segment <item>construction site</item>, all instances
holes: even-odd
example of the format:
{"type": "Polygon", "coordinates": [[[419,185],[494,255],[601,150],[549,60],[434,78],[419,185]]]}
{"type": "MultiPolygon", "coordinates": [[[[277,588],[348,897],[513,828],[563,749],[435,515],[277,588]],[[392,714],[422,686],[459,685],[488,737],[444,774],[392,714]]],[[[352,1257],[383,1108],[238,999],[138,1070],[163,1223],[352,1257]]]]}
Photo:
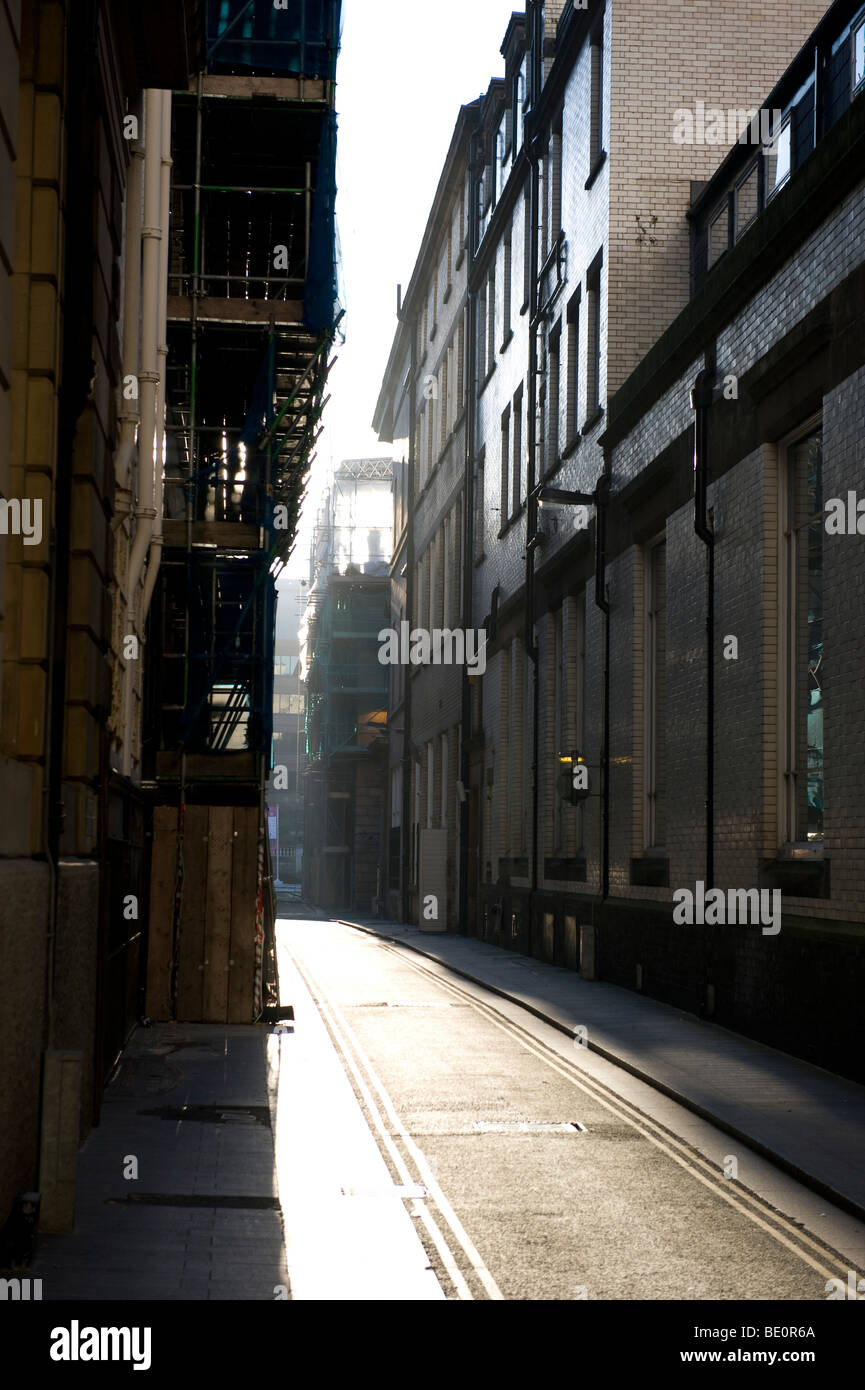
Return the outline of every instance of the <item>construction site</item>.
{"type": "Polygon", "coordinates": [[[250,6],[210,5],[206,69],[172,103],[171,237],[168,252],[165,387],[165,472],[161,514],[162,554],[149,621],[148,648],[159,653],[145,690],[143,777],[154,798],[147,1009],[152,1017],[247,1022],[261,1011],[274,912],[264,809],[272,746],[276,581],[292,553],[304,488],[318,438],[337,319],[334,238],[336,120],[333,103],[339,5],[320,1],[269,13],[265,35],[250,6]]]}

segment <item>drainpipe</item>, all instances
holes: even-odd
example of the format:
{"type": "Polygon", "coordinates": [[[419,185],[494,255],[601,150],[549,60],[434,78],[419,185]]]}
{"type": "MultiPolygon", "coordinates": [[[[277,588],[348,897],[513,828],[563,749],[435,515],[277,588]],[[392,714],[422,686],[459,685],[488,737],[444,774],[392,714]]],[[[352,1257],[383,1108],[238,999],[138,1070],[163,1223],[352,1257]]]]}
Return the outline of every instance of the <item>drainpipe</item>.
{"type": "Polygon", "coordinates": [[[536,5],[534,11],[532,105],[528,118],[525,140],[531,166],[531,193],[530,204],[531,224],[528,387],[527,408],[527,472],[525,616],[525,650],[533,666],[532,862],[529,908],[529,939],[531,943],[534,903],[538,890],[539,813],[539,755],[540,669],[539,652],[534,639],[534,579],[535,547],[531,543],[538,527],[538,506],[536,468],[537,438],[537,386],[538,368],[537,335],[539,327],[538,302],[539,211],[540,175],[536,141],[535,116],[543,76],[544,14],[542,6],[536,5]]]}
{"type": "MultiPolygon", "coordinates": [[[[477,328],[477,295],[471,288],[477,235],[477,202],[474,195],[477,152],[477,131],[471,131],[468,166],[469,178],[467,270],[467,311],[465,359],[466,407],[466,440],[464,468],[463,565],[463,631],[468,632],[473,627],[474,523],[474,493],[476,360],[475,347],[477,328]]],[[[472,736],[472,699],[468,668],[464,665],[462,676],[461,725],[462,729],[460,769],[465,798],[460,804],[459,894],[458,917],[459,929],[462,934],[472,935],[469,917],[468,868],[469,862],[471,756],[466,743],[472,736]]]]}
{"type": "MultiPolygon", "coordinates": [[[[144,94],[145,124],[144,191],[144,224],[142,228],[141,313],[141,338],[139,462],[139,502],[135,509],[136,528],[127,577],[127,636],[136,632],[137,591],[153,532],[155,491],[156,403],[158,378],[158,345],[160,266],[160,245],[163,235],[160,222],[162,171],[161,167],[163,92],[148,88],[144,94]]],[[[125,734],[123,756],[123,775],[129,777],[131,773],[132,665],[127,661],[124,677],[125,734]]]]}
{"type": "MultiPolygon", "coordinates": [[[[601,796],[602,834],[602,859],[600,916],[602,917],[604,904],[609,896],[610,861],[609,837],[610,825],[610,794],[609,779],[610,757],[610,606],[606,592],[607,523],[611,478],[610,461],[605,452],[604,470],[597,483],[596,524],[596,558],[595,603],[604,616],[603,717],[603,742],[601,762],[602,780],[601,796]]],[[[596,929],[595,938],[595,977],[600,979],[600,937],[596,929]]]]}
{"type": "Polygon", "coordinates": [[[160,205],[160,226],[162,230],[160,253],[158,302],[159,327],[157,356],[158,360],[158,376],[156,402],[156,433],[157,449],[155,479],[155,517],[140,612],[140,623],[143,637],[161,558],[163,546],[162,528],[164,508],[164,441],[167,347],[167,308],[170,241],[171,145],[171,113],[172,95],[170,91],[164,91],[163,97],[160,205]]]}
{"type": "MultiPolygon", "coordinates": [[[[401,892],[401,915],[404,923],[410,922],[410,902],[409,883],[412,829],[411,816],[412,723],[411,719],[412,701],[411,667],[407,667],[405,673],[405,686],[403,716],[402,782],[401,892]]],[[[411,334],[411,364],[409,382],[409,444],[406,517],[406,617],[411,624],[414,596],[414,487],[416,460],[416,433],[415,400],[417,365],[417,324],[415,319],[403,321],[400,309],[400,320],[408,323],[411,334]]]]}
{"type": "Polygon", "coordinates": [[[708,413],[713,403],[714,365],[708,365],[698,374],[691,393],[691,406],[695,413],[694,456],[694,530],[706,547],[707,569],[707,607],[706,630],[707,657],[706,760],[706,848],[705,887],[707,891],[714,886],[714,734],[715,723],[714,704],[715,667],[714,558],[714,535],[709,523],[707,501],[708,475],[708,413]]]}
{"type": "MultiPolygon", "coordinates": [[[[120,436],[115,461],[115,476],[120,502],[115,519],[116,526],[132,511],[132,472],[135,460],[136,436],[139,420],[137,381],[139,365],[139,320],[140,316],[142,201],[144,146],[139,139],[131,144],[125,216],[125,254],[124,321],[122,360],[123,383],[119,418],[120,436]],[[125,396],[126,383],[130,377],[136,379],[136,396],[130,401],[125,396]]],[[[139,126],[143,125],[143,106],[139,100],[138,109],[139,126]]]]}

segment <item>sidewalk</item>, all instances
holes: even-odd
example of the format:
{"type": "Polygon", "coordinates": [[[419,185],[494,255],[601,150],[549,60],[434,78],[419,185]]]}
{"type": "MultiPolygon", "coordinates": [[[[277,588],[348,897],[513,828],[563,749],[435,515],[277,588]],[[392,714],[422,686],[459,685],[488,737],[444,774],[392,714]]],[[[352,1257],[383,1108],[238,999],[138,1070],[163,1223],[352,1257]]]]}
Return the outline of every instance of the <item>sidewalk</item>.
{"type": "Polygon", "coordinates": [[[276,1194],[272,1121],[274,1089],[266,1027],[178,1024],[138,1027],[123,1054],[119,1070],[104,1096],[100,1123],[79,1151],[75,1233],[66,1236],[40,1236],[33,1275],[42,1279],[44,1300],[275,1300],[277,1286],[288,1292],[282,1216],[276,1194]],[[137,1178],[123,1176],[134,1169],[131,1160],[137,1160],[137,1178]]]}
{"type": "Polygon", "coordinates": [[[402,945],[527,1008],[539,1018],[573,1038],[577,1026],[586,1027],[589,1047],[744,1143],[819,1194],[860,1219],[865,1220],[865,1087],[672,1007],[608,983],[584,981],[579,975],[465,936],[423,932],[417,927],[363,917],[341,921],[402,945]]]}

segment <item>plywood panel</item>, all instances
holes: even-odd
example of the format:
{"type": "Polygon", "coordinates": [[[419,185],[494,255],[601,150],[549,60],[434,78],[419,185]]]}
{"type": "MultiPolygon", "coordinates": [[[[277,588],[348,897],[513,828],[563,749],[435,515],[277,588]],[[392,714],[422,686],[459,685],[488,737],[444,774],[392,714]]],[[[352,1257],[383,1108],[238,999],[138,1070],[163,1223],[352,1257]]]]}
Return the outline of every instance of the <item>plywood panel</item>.
{"type": "Polygon", "coordinates": [[[170,976],[176,869],[177,840],[176,836],[177,808],[158,807],[154,809],[153,842],[151,863],[146,1008],[147,1014],[158,1021],[171,1018],[170,999],[170,976]]]}
{"type": "Polygon", "coordinates": [[[206,897],[204,990],[203,995],[203,1020],[211,1022],[226,1022],[228,1018],[229,974],[229,954],[231,933],[233,836],[234,823],[232,807],[210,807],[209,812],[208,872],[206,897]]]}
{"type": "Polygon", "coordinates": [[[232,872],[231,963],[229,978],[229,1021],[241,1023],[252,1022],[255,960],[255,927],[258,869],[258,808],[234,808],[234,851],[232,872]]]}
{"type": "Polygon", "coordinates": [[[208,808],[201,806],[186,806],[183,853],[184,863],[181,926],[178,957],[177,992],[177,1019],[187,1021],[201,1021],[203,1004],[203,970],[205,938],[204,933],[208,859],[207,850],[208,808]]]}

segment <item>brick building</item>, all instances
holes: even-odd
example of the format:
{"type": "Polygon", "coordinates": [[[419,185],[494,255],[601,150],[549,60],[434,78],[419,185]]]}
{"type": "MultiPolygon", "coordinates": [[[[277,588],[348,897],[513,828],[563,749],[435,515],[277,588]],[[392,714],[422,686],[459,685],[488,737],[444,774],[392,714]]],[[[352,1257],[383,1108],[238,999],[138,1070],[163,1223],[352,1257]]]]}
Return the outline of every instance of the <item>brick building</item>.
{"type": "Polygon", "coordinates": [[[846,313],[858,305],[857,89],[863,75],[861,5],[778,7],[643,6],[616,0],[604,6],[531,5],[511,22],[502,48],[506,71],[480,102],[473,138],[469,222],[467,485],[474,498],[464,583],[471,587],[470,622],[488,632],[486,675],[467,686],[461,745],[465,887],[459,928],[500,944],[653,994],[853,1074],[850,983],[861,965],[862,880],[861,721],[853,705],[864,667],[851,616],[862,584],[852,536],[810,547],[826,617],[806,601],[808,566],[790,536],[811,524],[815,488],[840,501],[856,488],[849,461],[860,391],[846,313]],[[763,934],[760,925],[685,927],[673,922],[674,894],[697,886],[782,894],[781,932],[763,934]],[[822,625],[837,654],[822,697],[822,625]],[[827,1026],[804,1031],[802,1013],[816,1007],[827,1026]],[[836,450],[820,474],[830,434],[836,450]]]}
{"type": "Polygon", "coordinates": [[[385,802],[387,771],[387,669],[379,660],[379,634],[390,618],[390,562],[393,532],[381,519],[390,520],[393,468],[389,459],[344,460],[335,471],[313,535],[306,618],[302,634],[302,674],[306,697],[306,764],[304,770],[303,896],[326,911],[377,911],[384,895],[385,802]]]}
{"type": "MultiPolygon", "coordinates": [[[[395,531],[393,627],[397,633],[404,618],[413,630],[452,630],[464,627],[466,593],[462,581],[466,526],[466,401],[467,397],[469,168],[470,148],[480,103],[474,103],[459,114],[412,277],[401,306],[399,325],[373,423],[382,439],[399,442],[395,481],[395,531]]],[[[464,694],[464,668],[443,663],[417,666],[400,663],[391,667],[390,706],[395,733],[391,742],[391,832],[406,827],[406,834],[389,835],[388,891],[400,902],[399,912],[417,919],[421,899],[435,897],[435,917],[426,920],[438,930],[455,928],[459,916],[460,739],[464,694]],[[408,744],[403,744],[401,726],[410,730],[408,744]]]]}

